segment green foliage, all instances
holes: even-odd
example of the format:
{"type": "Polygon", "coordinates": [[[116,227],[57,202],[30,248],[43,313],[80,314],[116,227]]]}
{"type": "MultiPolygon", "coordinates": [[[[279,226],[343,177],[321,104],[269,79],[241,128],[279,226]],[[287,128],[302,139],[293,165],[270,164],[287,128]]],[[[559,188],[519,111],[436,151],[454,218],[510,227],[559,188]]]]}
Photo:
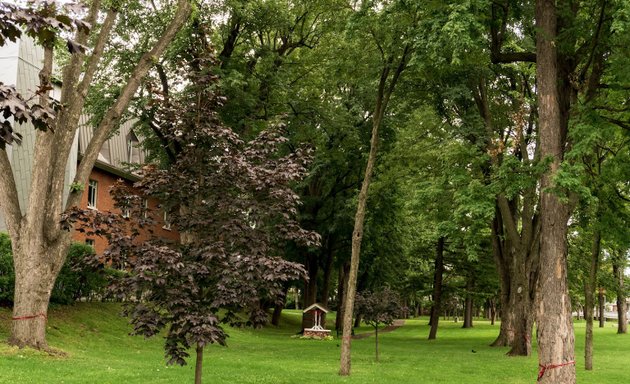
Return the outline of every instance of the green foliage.
{"type": "Polygon", "coordinates": [[[94,269],[85,262],[86,258],[94,254],[93,248],[87,244],[79,243],[73,243],[69,249],[66,261],[60,272],[53,289],[51,296],[51,301],[63,304],[70,304],[82,298],[89,300],[104,294],[107,283],[107,276],[109,272],[99,269],[94,269]]]}
{"type": "Polygon", "coordinates": [[[13,297],[15,278],[13,263],[11,244],[9,236],[5,233],[0,233],[0,304],[3,305],[13,302],[13,297]]]}
{"type": "MultiPolygon", "coordinates": [[[[81,243],[73,243],[69,249],[67,259],[58,276],[51,294],[51,302],[63,304],[70,304],[80,299],[102,299],[107,283],[107,276],[117,272],[107,269],[94,269],[85,263],[85,258],[95,253],[91,246],[81,243]]],[[[0,305],[8,305],[13,304],[15,278],[10,238],[6,233],[0,233],[0,305]]]]}

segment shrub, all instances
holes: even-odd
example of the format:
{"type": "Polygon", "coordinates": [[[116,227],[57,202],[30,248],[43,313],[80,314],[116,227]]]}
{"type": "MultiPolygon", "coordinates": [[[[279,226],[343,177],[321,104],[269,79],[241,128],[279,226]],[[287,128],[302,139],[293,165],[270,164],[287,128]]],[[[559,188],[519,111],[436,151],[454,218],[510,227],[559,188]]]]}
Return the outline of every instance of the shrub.
{"type": "Polygon", "coordinates": [[[101,296],[107,284],[107,280],[106,275],[102,269],[96,269],[86,264],[84,261],[87,256],[95,254],[93,248],[87,244],[79,243],[73,243],[69,249],[66,261],[60,272],[55,284],[51,297],[51,302],[63,304],[69,304],[82,298],[90,300],[101,296]]]}
{"type": "MultiPolygon", "coordinates": [[[[67,259],[58,276],[51,295],[51,302],[63,304],[69,304],[79,299],[83,298],[90,300],[101,297],[105,290],[108,272],[102,269],[97,269],[86,264],[83,260],[89,255],[95,254],[91,246],[81,243],[73,243],[69,250],[67,259]]],[[[10,306],[13,302],[15,277],[13,264],[11,244],[9,236],[4,233],[0,233],[0,305],[10,306]]]]}
{"type": "Polygon", "coordinates": [[[13,299],[14,285],[15,279],[12,255],[11,243],[8,235],[4,233],[0,233],[0,305],[8,305],[12,303],[13,299]]]}

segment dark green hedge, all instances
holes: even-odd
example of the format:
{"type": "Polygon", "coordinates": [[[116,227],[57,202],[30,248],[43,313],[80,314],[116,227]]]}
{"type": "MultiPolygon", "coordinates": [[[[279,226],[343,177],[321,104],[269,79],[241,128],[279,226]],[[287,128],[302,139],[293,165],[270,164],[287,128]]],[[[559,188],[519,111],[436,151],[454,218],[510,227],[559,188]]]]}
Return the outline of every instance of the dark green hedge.
{"type": "MultiPolygon", "coordinates": [[[[91,246],[81,243],[73,243],[70,247],[66,261],[57,279],[51,295],[51,302],[63,304],[69,304],[80,299],[93,300],[103,298],[107,284],[107,275],[116,272],[105,269],[97,269],[87,266],[83,261],[87,255],[93,254],[94,250],[91,246]]],[[[10,305],[13,301],[15,279],[13,265],[11,245],[9,237],[6,233],[0,233],[0,305],[10,305]]]]}

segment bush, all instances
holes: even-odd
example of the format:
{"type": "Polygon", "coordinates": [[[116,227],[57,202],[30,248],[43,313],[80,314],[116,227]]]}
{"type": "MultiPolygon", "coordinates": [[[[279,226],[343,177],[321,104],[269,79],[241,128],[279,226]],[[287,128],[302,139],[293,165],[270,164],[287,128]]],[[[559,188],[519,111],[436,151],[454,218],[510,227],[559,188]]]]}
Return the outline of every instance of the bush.
{"type": "Polygon", "coordinates": [[[107,279],[102,269],[95,269],[87,265],[84,261],[87,256],[94,254],[93,248],[87,244],[79,243],[73,243],[70,247],[66,261],[60,272],[55,284],[51,297],[51,302],[63,304],[69,304],[82,298],[90,300],[100,296],[103,292],[107,284],[107,279]]]}
{"type": "MultiPolygon", "coordinates": [[[[94,250],[91,246],[81,243],[73,243],[70,247],[66,261],[59,274],[52,291],[51,302],[62,304],[69,304],[82,298],[89,300],[100,298],[103,294],[107,285],[107,271],[88,266],[84,261],[87,256],[93,254],[94,250]]],[[[0,233],[0,305],[11,305],[13,301],[15,279],[10,239],[7,234],[0,233]]]]}
{"type": "Polygon", "coordinates": [[[13,300],[14,284],[15,279],[10,238],[6,233],[0,233],[0,305],[7,305],[11,304],[13,300]]]}

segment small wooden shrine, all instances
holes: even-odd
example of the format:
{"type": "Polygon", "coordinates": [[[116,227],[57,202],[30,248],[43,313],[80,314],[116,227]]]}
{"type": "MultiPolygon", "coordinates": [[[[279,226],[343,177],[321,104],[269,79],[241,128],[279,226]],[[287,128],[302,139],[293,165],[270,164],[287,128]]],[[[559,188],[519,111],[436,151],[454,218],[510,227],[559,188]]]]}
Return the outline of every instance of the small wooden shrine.
{"type": "Polygon", "coordinates": [[[325,328],[325,315],[330,311],[321,305],[316,303],[303,310],[303,336],[317,338],[324,338],[330,335],[331,331],[325,328]],[[306,328],[306,327],[310,325],[310,328],[306,328]]]}

